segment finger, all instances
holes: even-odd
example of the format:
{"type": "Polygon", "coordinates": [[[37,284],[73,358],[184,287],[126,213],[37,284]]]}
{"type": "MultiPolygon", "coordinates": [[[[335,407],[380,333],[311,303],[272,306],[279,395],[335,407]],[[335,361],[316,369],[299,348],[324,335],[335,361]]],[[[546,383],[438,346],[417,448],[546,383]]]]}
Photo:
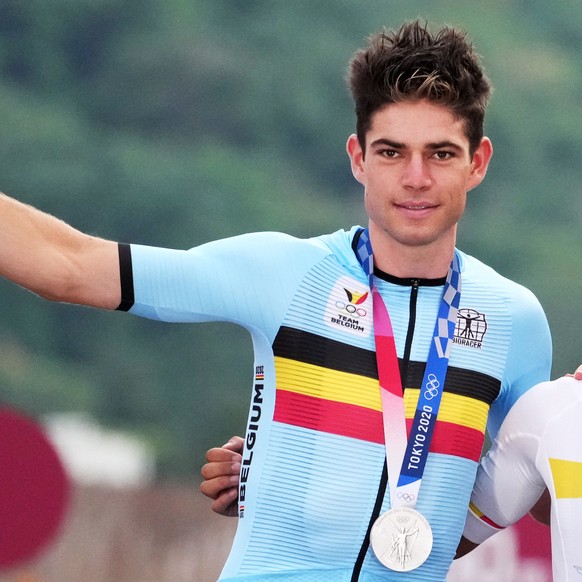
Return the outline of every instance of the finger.
{"type": "Polygon", "coordinates": [[[222,476],[238,476],[239,474],[241,465],[239,461],[230,461],[226,462],[210,462],[203,465],[201,469],[201,473],[204,479],[211,479],[222,476]]]}
{"type": "Polygon", "coordinates": [[[580,365],[576,370],[574,374],[566,374],[566,376],[573,377],[578,380],[582,380],[582,365],[580,365]]]}
{"type": "Polygon", "coordinates": [[[244,445],[244,441],[241,437],[237,436],[232,436],[228,442],[224,444],[222,448],[236,452],[242,454],[243,449],[244,445]]]}
{"type": "Polygon", "coordinates": [[[226,491],[233,489],[234,491],[238,491],[238,475],[231,475],[229,476],[221,476],[205,480],[200,484],[199,489],[203,495],[211,499],[216,500],[226,491]]]}
{"type": "Polygon", "coordinates": [[[222,492],[222,494],[211,504],[211,508],[214,512],[227,517],[234,517],[238,516],[238,488],[232,488],[222,492]]]}
{"type": "Polygon", "coordinates": [[[241,460],[241,455],[237,452],[221,447],[219,448],[213,448],[209,449],[206,453],[206,460],[211,463],[218,462],[236,462],[241,460]]]}

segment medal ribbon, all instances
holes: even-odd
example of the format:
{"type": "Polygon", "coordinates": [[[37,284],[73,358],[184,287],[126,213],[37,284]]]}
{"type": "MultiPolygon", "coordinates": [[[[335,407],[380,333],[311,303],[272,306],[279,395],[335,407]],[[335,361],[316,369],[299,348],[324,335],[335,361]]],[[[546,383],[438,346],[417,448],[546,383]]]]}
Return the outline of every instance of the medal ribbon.
{"type": "Polygon", "coordinates": [[[391,504],[392,508],[404,506],[415,508],[442,396],[452,345],[461,291],[461,280],[458,256],[456,250],[448,272],[438,313],[411,431],[407,439],[403,390],[392,326],[387,308],[374,282],[373,254],[368,230],[364,229],[357,243],[356,254],[367,276],[373,300],[373,316],[377,363],[380,387],[391,504]]]}

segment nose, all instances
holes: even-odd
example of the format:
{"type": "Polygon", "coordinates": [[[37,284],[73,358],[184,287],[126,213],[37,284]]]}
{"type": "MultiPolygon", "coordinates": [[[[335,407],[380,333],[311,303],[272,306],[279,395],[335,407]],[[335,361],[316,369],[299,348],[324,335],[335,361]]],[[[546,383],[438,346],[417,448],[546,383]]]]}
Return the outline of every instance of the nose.
{"type": "Polygon", "coordinates": [[[430,169],[427,161],[421,156],[412,156],[408,159],[403,171],[402,180],[403,186],[411,189],[420,190],[428,188],[431,183],[430,169]]]}

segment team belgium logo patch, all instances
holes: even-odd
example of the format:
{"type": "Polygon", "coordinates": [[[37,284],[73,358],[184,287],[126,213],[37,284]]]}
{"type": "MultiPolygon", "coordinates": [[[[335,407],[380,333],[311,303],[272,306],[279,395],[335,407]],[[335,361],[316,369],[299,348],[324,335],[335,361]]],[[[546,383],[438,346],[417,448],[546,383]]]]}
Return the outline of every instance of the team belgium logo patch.
{"type": "Polygon", "coordinates": [[[465,346],[480,349],[482,348],[483,340],[487,330],[487,323],[485,315],[473,309],[467,308],[458,310],[457,318],[454,336],[454,343],[465,346]]]}
{"type": "Polygon", "coordinates": [[[328,326],[341,329],[346,332],[362,336],[368,336],[372,329],[372,299],[368,289],[363,287],[359,282],[348,277],[341,277],[336,283],[329,296],[326,308],[325,322],[328,326]]]}

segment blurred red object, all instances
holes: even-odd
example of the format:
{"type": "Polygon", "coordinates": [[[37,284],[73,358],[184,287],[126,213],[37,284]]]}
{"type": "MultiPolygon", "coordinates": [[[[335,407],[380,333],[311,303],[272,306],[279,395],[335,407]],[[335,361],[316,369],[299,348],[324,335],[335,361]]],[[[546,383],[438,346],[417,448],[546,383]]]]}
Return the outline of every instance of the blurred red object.
{"type": "Polygon", "coordinates": [[[32,558],[55,537],[68,509],[71,490],[68,477],[57,453],[41,427],[36,421],[6,407],[0,407],[0,570],[7,569],[32,558]]]}

